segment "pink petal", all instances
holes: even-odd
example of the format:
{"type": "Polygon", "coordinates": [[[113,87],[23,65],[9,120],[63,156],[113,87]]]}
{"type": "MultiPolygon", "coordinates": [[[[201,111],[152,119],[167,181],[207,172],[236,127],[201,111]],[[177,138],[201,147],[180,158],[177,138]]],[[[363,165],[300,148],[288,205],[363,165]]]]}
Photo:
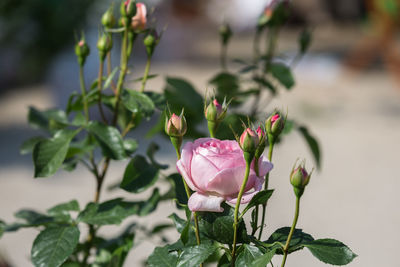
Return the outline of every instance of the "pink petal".
{"type": "Polygon", "coordinates": [[[191,164],[191,172],[190,174],[193,182],[196,187],[200,189],[200,191],[206,191],[206,187],[209,181],[210,180],[214,178],[214,177],[219,171],[217,167],[205,157],[199,154],[194,153],[191,164]]]}
{"type": "Polygon", "coordinates": [[[192,194],[188,201],[188,206],[191,211],[202,211],[219,212],[223,212],[223,208],[221,206],[222,201],[223,202],[224,198],[210,195],[206,195],[196,192],[192,194]]]}
{"type": "MultiPolygon", "coordinates": [[[[250,200],[260,191],[256,191],[252,192],[248,192],[243,194],[242,197],[241,204],[245,204],[249,202],[250,202],[250,200]]],[[[237,200],[237,197],[233,198],[229,198],[228,196],[227,201],[228,202],[232,204],[236,204],[237,200]]]]}
{"type": "Polygon", "coordinates": [[[187,172],[185,166],[184,168],[182,160],[179,160],[176,164],[177,169],[178,171],[182,176],[186,182],[189,187],[194,191],[200,190],[194,185],[194,184],[190,176],[187,172]]]}
{"type": "Polygon", "coordinates": [[[259,173],[260,177],[264,177],[268,172],[272,170],[273,166],[273,164],[272,163],[268,161],[267,157],[265,157],[264,155],[260,157],[259,162],[259,173]]]}

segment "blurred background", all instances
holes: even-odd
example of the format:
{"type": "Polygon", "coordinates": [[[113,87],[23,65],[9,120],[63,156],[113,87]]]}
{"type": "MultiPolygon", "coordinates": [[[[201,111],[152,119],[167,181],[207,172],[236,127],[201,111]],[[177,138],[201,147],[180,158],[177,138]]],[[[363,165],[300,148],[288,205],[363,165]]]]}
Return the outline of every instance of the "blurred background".
{"type": "MultiPolygon", "coordinates": [[[[400,63],[398,39],[400,0],[304,0],[292,2],[294,11],[290,21],[282,31],[278,44],[279,52],[286,56],[294,55],[297,50],[297,35],[306,25],[312,29],[313,39],[310,51],[295,68],[296,86],[291,92],[282,92],[270,106],[288,108],[289,116],[307,124],[319,141],[322,151],[322,169],[314,175],[304,197],[298,227],[318,238],[333,237],[350,246],[358,256],[349,267],[398,266],[397,253],[397,238],[399,234],[400,214],[398,207],[400,182],[397,171],[400,147],[400,63]]],[[[0,8],[0,218],[7,222],[12,221],[14,212],[23,207],[29,207],[41,211],[61,201],[78,199],[82,206],[92,198],[94,183],[83,168],[73,173],[61,171],[51,178],[33,180],[33,165],[30,156],[19,155],[19,147],[22,142],[35,134],[25,121],[29,105],[39,108],[65,107],[68,95],[75,90],[79,90],[78,69],[74,52],[74,32],[85,31],[86,39],[92,50],[85,70],[88,82],[96,78],[98,59],[95,49],[100,17],[110,4],[110,0],[1,0],[0,8]]],[[[269,0],[154,0],[144,1],[148,7],[154,7],[152,17],[156,18],[160,31],[165,24],[166,30],[154,55],[151,72],[160,76],[149,81],[147,88],[157,91],[164,89],[164,76],[186,77],[203,95],[210,78],[219,70],[219,45],[218,26],[228,21],[234,33],[228,49],[228,59],[251,59],[251,44],[257,19],[269,0]]],[[[268,232],[291,223],[294,204],[294,197],[288,176],[293,163],[299,157],[308,158],[307,165],[312,168],[312,157],[300,136],[293,134],[276,149],[274,173],[271,178],[271,187],[277,189],[269,205],[268,232]]],[[[29,259],[31,244],[37,232],[33,230],[22,230],[17,233],[6,233],[0,240],[0,255],[12,266],[31,266],[29,259]]],[[[138,236],[126,266],[139,266],[159,241],[138,236]]],[[[290,255],[287,266],[324,266],[307,251],[290,255]]],[[[134,53],[134,64],[129,79],[141,78],[146,56],[143,46],[138,45],[134,53]]],[[[174,208],[173,203],[163,203],[155,213],[144,219],[151,225],[165,220],[174,208]]],[[[172,147],[159,136],[158,142],[163,144],[159,161],[174,164],[172,147]]],[[[121,178],[122,170],[117,164],[112,167],[107,183],[111,184],[121,178]]],[[[120,191],[104,193],[103,199],[121,195],[120,191]]],[[[104,227],[104,232],[113,231],[112,227],[104,227]]],[[[175,238],[171,231],[171,241],[175,238]]]]}

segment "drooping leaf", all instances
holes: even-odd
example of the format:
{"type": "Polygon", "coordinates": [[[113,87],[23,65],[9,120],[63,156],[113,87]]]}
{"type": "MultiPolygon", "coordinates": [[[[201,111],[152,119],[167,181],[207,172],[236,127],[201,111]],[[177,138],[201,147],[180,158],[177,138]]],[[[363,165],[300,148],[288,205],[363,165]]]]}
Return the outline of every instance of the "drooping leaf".
{"type": "Polygon", "coordinates": [[[249,209],[258,205],[262,205],[266,203],[267,203],[268,199],[271,197],[274,190],[262,190],[255,195],[247,205],[243,211],[242,210],[242,214],[245,214],[249,209]]]}
{"type": "Polygon", "coordinates": [[[124,159],[126,156],[125,150],[122,138],[120,132],[115,127],[109,126],[97,121],[93,121],[89,123],[87,128],[90,133],[94,135],[100,146],[102,150],[103,155],[111,158],[117,160],[124,159]]]}
{"type": "Polygon", "coordinates": [[[153,142],[151,142],[148,147],[146,154],[150,160],[153,166],[157,167],[159,169],[167,169],[168,167],[168,165],[158,163],[154,158],[154,154],[159,150],[159,145],[153,142]]]}
{"type": "Polygon", "coordinates": [[[68,213],[71,211],[75,211],[79,212],[80,211],[80,207],[78,202],[75,200],[71,200],[71,201],[59,204],[47,210],[47,213],[53,216],[55,215],[68,213]]]}
{"type": "Polygon", "coordinates": [[[321,167],[321,154],[318,142],[315,137],[310,134],[308,130],[305,126],[302,126],[298,127],[299,132],[301,133],[308,145],[314,157],[317,167],[317,169],[320,169],[321,167]]]}
{"type": "Polygon", "coordinates": [[[73,252],[79,241],[79,237],[80,233],[77,226],[61,226],[55,227],[47,228],[41,232],[36,238],[33,244],[31,252],[31,256],[33,264],[37,267],[57,267],[61,265],[73,252]]]}
{"type": "MultiPolygon", "coordinates": [[[[200,227],[206,236],[217,241],[221,243],[228,244],[232,244],[233,240],[234,230],[233,226],[234,220],[234,209],[225,203],[223,203],[222,206],[224,210],[223,212],[198,212],[200,218],[199,223],[200,227]]],[[[243,220],[240,220],[238,224],[238,243],[248,243],[246,228],[243,220]]]]}
{"type": "MultiPolygon", "coordinates": [[[[315,240],[314,239],[310,234],[305,233],[300,229],[295,229],[288,250],[289,254],[293,252],[304,248],[304,245],[311,241],[315,240]]],[[[265,247],[269,247],[273,245],[274,245],[275,242],[279,242],[283,244],[285,244],[287,240],[290,231],[290,227],[284,227],[277,229],[269,238],[265,243],[264,241],[265,247]]],[[[276,252],[278,254],[282,254],[282,249],[278,248],[276,252]]]]}
{"type": "Polygon", "coordinates": [[[325,263],[335,265],[346,265],[350,263],[357,255],[347,246],[341,242],[333,239],[319,239],[308,242],[303,246],[307,247],[316,258],[325,263]]]}
{"type": "Polygon", "coordinates": [[[252,245],[244,244],[242,247],[243,249],[237,257],[235,264],[236,267],[252,267],[255,265],[252,265],[254,260],[258,258],[264,254],[258,247],[252,245]]]}
{"type": "Polygon", "coordinates": [[[147,263],[149,267],[177,267],[178,257],[178,253],[174,251],[170,253],[168,246],[163,246],[165,247],[156,247],[153,252],[149,257],[147,263]]]}
{"type": "Polygon", "coordinates": [[[200,265],[202,263],[214,252],[215,248],[212,244],[201,244],[195,246],[189,247],[185,247],[179,257],[177,267],[196,266],[200,265]]]}
{"type": "Polygon", "coordinates": [[[121,183],[120,188],[132,193],[137,193],[141,192],[145,190],[154,184],[158,180],[159,171],[156,167],[152,165],[147,162],[146,158],[140,155],[136,155],[129,163],[126,167],[124,174],[123,179],[121,183]]]}
{"type": "Polygon", "coordinates": [[[53,138],[49,139],[43,140],[37,143],[33,151],[33,159],[35,167],[35,177],[45,177],[53,175],[61,166],[67,154],[69,145],[72,139],[80,130],[69,130],[65,129],[59,131],[55,134],[53,138]]]}
{"type": "Polygon", "coordinates": [[[291,71],[289,67],[282,63],[271,63],[269,70],[274,77],[284,86],[288,89],[290,89],[294,86],[295,82],[291,71]]]}
{"type": "Polygon", "coordinates": [[[124,105],[128,110],[134,113],[142,113],[145,117],[149,118],[153,114],[155,107],[153,102],[146,94],[138,92],[137,91],[124,89],[121,98],[124,105]]]}

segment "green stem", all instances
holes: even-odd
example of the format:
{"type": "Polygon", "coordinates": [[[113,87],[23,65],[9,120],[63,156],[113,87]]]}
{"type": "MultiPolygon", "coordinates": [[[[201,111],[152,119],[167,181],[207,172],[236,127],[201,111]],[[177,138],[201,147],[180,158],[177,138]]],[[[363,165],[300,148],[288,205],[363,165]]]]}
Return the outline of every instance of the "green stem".
{"type": "Polygon", "coordinates": [[[149,73],[151,62],[151,57],[149,56],[148,55],[147,60],[142,81],[140,92],[143,93],[144,91],[147,80],[149,73]]]}
{"type": "Polygon", "coordinates": [[[284,253],[281,265],[281,267],[284,267],[285,265],[288,253],[289,246],[298,220],[300,208],[300,197],[296,197],[296,205],[295,214],[291,229],[290,230],[285,246],[283,250],[284,253]]]}
{"type": "Polygon", "coordinates": [[[83,100],[84,112],[86,121],[88,122],[89,121],[89,117],[88,106],[86,95],[86,89],[85,85],[84,78],[83,66],[80,66],[79,73],[80,86],[83,100]]]}
{"type": "MultiPolygon", "coordinates": [[[[112,71],[111,56],[111,52],[110,50],[107,54],[107,75],[110,76],[112,71]]],[[[113,91],[115,95],[116,92],[116,86],[113,80],[111,80],[111,88],[113,91]]]]}
{"type": "Polygon", "coordinates": [[[121,68],[118,81],[117,83],[116,94],[116,101],[115,112],[113,121],[113,125],[116,125],[118,119],[120,100],[120,96],[122,88],[127,71],[127,64],[128,60],[127,53],[128,31],[128,27],[125,27],[124,32],[121,51],[121,68]]]}
{"type": "MultiPolygon", "coordinates": [[[[268,203],[266,203],[262,205],[262,210],[261,223],[260,230],[259,234],[258,239],[261,239],[262,234],[264,227],[265,222],[266,204],[268,203]]],[[[270,142],[268,154],[268,159],[271,163],[272,161],[273,150],[274,146],[274,142],[270,142]]],[[[268,190],[269,178],[269,171],[266,175],[265,179],[264,188],[266,190],[268,190]]]]}
{"type": "Polygon", "coordinates": [[[244,191],[248,180],[250,169],[251,160],[246,160],[246,165],[245,176],[238,195],[234,213],[234,235],[233,240],[232,259],[231,266],[234,267],[235,265],[236,250],[238,221],[239,208],[244,191]]]}
{"type": "Polygon", "coordinates": [[[104,60],[101,59],[100,62],[98,77],[98,105],[100,113],[102,119],[105,124],[109,124],[108,123],[106,119],[102,105],[102,84],[103,72],[104,60]]]}

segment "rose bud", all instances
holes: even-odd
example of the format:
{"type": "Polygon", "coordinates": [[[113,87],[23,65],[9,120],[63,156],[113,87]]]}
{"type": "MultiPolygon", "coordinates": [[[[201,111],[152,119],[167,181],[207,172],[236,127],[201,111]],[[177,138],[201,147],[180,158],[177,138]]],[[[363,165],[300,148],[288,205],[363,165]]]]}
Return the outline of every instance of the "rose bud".
{"type": "Polygon", "coordinates": [[[218,122],[222,121],[226,114],[227,108],[227,106],[223,107],[222,105],[218,103],[217,99],[214,99],[207,107],[205,111],[205,116],[207,120],[207,121],[218,122]]]}
{"type": "Polygon", "coordinates": [[[272,5],[268,5],[264,10],[263,12],[258,19],[257,25],[259,28],[263,28],[270,20],[273,14],[273,9],[272,5]]]}
{"type": "Polygon", "coordinates": [[[259,144],[256,150],[255,157],[257,159],[261,157],[262,153],[263,153],[266,146],[266,136],[264,130],[259,126],[256,131],[258,137],[259,143],[259,144]]]}
{"type": "Polygon", "coordinates": [[[268,134],[268,136],[271,140],[269,141],[275,140],[280,134],[284,128],[285,124],[286,118],[283,118],[279,112],[274,112],[266,121],[266,130],[268,134]]]}
{"type": "Polygon", "coordinates": [[[240,138],[239,142],[240,146],[244,152],[254,153],[256,150],[259,144],[259,140],[258,136],[252,129],[248,128],[246,128],[240,137],[240,138]]]}
{"type": "Polygon", "coordinates": [[[99,51],[99,55],[101,60],[105,60],[104,59],[106,55],[112,48],[112,40],[110,36],[106,34],[103,33],[99,38],[97,43],[97,47],[99,51]]]}
{"type": "Polygon", "coordinates": [[[121,16],[124,17],[128,18],[129,20],[129,22],[134,15],[135,17],[136,12],[137,12],[136,8],[136,4],[135,1],[130,0],[126,0],[121,3],[120,10],[121,16]]]}
{"type": "Polygon", "coordinates": [[[78,59],[78,62],[80,66],[83,66],[85,62],[87,57],[90,53],[90,51],[89,47],[86,42],[84,37],[82,37],[80,41],[76,44],[75,49],[75,53],[78,59]]]}
{"type": "Polygon", "coordinates": [[[101,21],[102,25],[106,28],[112,28],[115,24],[116,21],[114,16],[113,13],[113,6],[111,6],[103,15],[101,19],[101,21]]]}
{"type": "Polygon", "coordinates": [[[145,29],[146,27],[147,22],[146,15],[146,8],[145,4],[141,3],[137,3],[136,6],[137,10],[136,14],[132,19],[131,26],[133,30],[137,31],[141,31],[145,29]]]}
{"type": "Polygon", "coordinates": [[[309,175],[308,173],[305,169],[304,164],[297,167],[298,168],[293,168],[290,175],[290,181],[294,189],[294,191],[297,197],[301,197],[307,184],[309,183],[312,172],[309,175]]]}
{"type": "Polygon", "coordinates": [[[219,29],[219,33],[221,37],[222,43],[224,45],[226,45],[227,44],[229,40],[232,35],[232,31],[229,25],[229,24],[225,23],[227,24],[222,25],[219,29]]]}
{"type": "Polygon", "coordinates": [[[151,57],[154,51],[155,47],[158,43],[160,39],[157,33],[153,28],[145,38],[144,38],[143,42],[146,48],[147,55],[150,57],[151,57]]]}
{"type": "Polygon", "coordinates": [[[165,131],[167,135],[174,137],[181,137],[186,134],[187,129],[187,125],[185,117],[183,115],[183,111],[180,116],[177,116],[174,112],[169,119],[168,116],[165,123],[165,131]]]}

